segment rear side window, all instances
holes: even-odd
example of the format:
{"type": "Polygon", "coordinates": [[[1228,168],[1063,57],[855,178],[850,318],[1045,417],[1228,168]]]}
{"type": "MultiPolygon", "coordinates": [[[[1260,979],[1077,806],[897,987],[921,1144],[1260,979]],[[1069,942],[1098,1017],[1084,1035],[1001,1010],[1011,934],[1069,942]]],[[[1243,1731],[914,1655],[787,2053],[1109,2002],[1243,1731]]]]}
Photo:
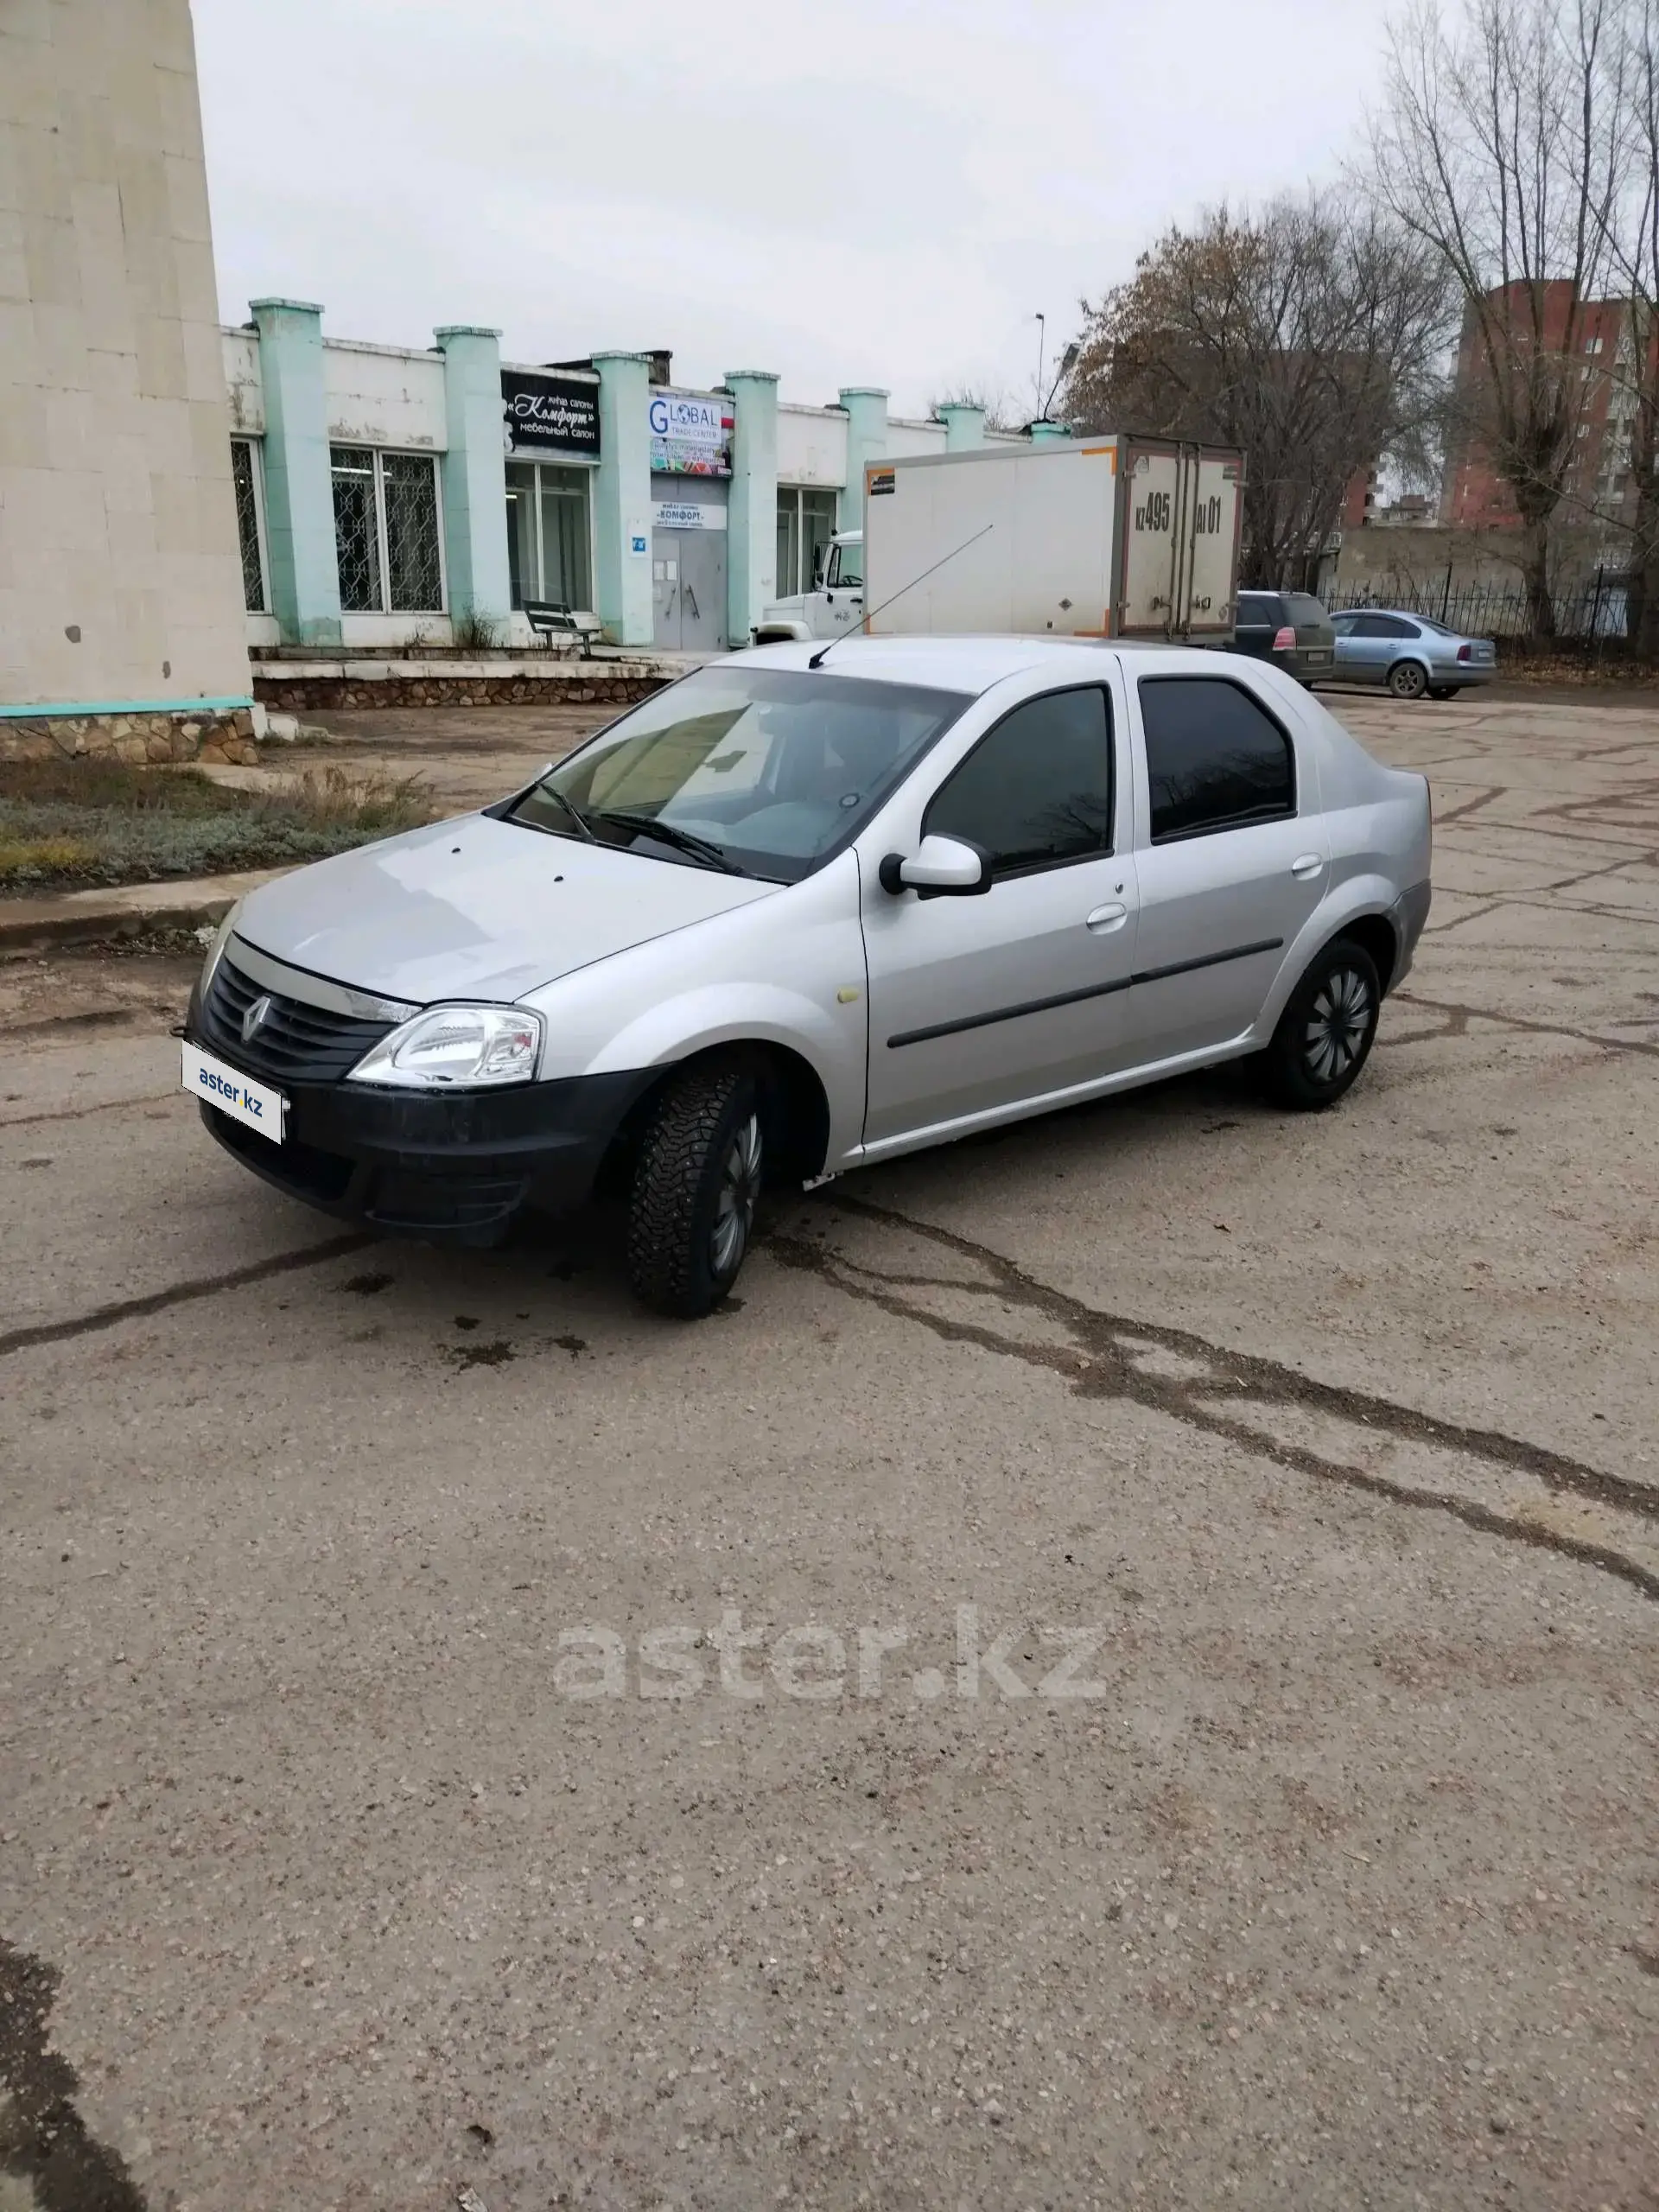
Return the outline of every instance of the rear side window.
{"type": "Polygon", "coordinates": [[[925,832],[964,838],[987,850],[998,874],[1091,856],[1110,850],[1113,795],[1111,725],[1107,694],[1091,688],[1048,695],[1016,708],[985,737],[935,796],[924,819],[925,832]]]}
{"type": "Polygon", "coordinates": [[[1224,679],[1201,677],[1142,677],[1139,690],[1150,781],[1152,841],[1156,844],[1295,813],[1294,753],[1286,732],[1244,687],[1224,679]]]}

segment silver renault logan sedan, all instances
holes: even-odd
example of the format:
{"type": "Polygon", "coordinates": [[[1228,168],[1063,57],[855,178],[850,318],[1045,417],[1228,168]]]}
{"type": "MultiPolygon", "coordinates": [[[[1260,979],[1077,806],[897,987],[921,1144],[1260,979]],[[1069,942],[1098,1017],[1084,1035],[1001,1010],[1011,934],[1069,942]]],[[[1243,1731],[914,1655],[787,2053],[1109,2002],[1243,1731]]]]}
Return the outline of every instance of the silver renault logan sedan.
{"type": "Polygon", "coordinates": [[[601,1190],[626,1198],[632,1283],[660,1312],[701,1316],[729,1292],[748,1246],[763,1183],[801,1184],[1172,1074],[1249,1055],[1285,1106],[1324,1109],[1344,1095],[1368,1058],[1383,995],[1406,974],[1430,903],[1430,810],[1425,779],[1377,765],[1308,693],[1274,667],[1197,651],[1018,639],[852,639],[741,652],[666,687],[496,806],[312,865],[257,890],[226,918],[210,950],[184,1027],[183,1079],[219,1141],[278,1189],[389,1231],[488,1244],[526,1208],[562,1211],[601,1190]]]}

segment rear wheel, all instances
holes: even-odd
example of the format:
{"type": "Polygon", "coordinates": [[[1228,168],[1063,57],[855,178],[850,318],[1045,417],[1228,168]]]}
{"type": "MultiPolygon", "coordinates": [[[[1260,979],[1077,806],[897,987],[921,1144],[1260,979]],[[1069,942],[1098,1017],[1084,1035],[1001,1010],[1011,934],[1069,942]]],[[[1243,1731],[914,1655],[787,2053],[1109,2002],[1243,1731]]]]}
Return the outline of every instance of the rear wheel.
{"type": "Polygon", "coordinates": [[[1422,697],[1428,690],[1427,673],[1420,663],[1402,659],[1390,669],[1387,685],[1395,696],[1403,700],[1414,701],[1422,697]]]}
{"type": "Polygon", "coordinates": [[[1427,696],[1432,701],[1443,702],[1456,698],[1461,687],[1457,685],[1440,685],[1428,687],[1427,696]]]}
{"type": "Polygon", "coordinates": [[[632,1187],[627,1237],[628,1273],[634,1293],[653,1310],[678,1318],[698,1318],[709,1313],[731,1291],[751,1242],[763,1175],[764,1150],[758,1090],[753,1077],[739,1065],[712,1063],[689,1071],[668,1087],[642,1140],[632,1187]]]}
{"type": "Polygon", "coordinates": [[[1268,1093],[1279,1103],[1294,1110],[1318,1110],[1333,1105],[1351,1086],[1364,1066],[1375,1037],[1382,997],[1380,977],[1370,955],[1357,942],[1340,938],[1319,955],[1293,993],[1261,1063],[1268,1093]]]}

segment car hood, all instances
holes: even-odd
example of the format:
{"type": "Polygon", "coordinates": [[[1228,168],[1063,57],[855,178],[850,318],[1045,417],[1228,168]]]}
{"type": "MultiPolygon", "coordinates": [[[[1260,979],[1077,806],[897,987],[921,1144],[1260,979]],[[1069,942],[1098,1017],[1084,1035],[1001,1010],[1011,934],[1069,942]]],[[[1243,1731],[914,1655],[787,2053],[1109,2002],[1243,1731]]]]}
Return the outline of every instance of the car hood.
{"type": "Polygon", "coordinates": [[[579,968],[777,891],[774,884],[543,833],[480,815],[430,826],[298,869],[249,895],[237,920],[236,935],[275,958],[376,995],[423,1005],[445,997],[512,999],[579,968]]]}

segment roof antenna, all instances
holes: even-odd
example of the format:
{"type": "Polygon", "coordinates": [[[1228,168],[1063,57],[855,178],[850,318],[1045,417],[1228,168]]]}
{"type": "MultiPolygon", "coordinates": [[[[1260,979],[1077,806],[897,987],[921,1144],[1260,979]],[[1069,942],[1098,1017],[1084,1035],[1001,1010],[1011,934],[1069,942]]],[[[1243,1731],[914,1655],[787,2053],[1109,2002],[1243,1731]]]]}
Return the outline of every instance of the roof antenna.
{"type": "MultiPolygon", "coordinates": [[[[861,628],[889,607],[901,596],[991,531],[995,525],[988,524],[930,567],[912,578],[896,592],[862,617],[861,628]]],[[[810,658],[806,666],[815,671],[821,666],[828,652],[853,632],[845,632],[830,640],[810,658]]]]}

